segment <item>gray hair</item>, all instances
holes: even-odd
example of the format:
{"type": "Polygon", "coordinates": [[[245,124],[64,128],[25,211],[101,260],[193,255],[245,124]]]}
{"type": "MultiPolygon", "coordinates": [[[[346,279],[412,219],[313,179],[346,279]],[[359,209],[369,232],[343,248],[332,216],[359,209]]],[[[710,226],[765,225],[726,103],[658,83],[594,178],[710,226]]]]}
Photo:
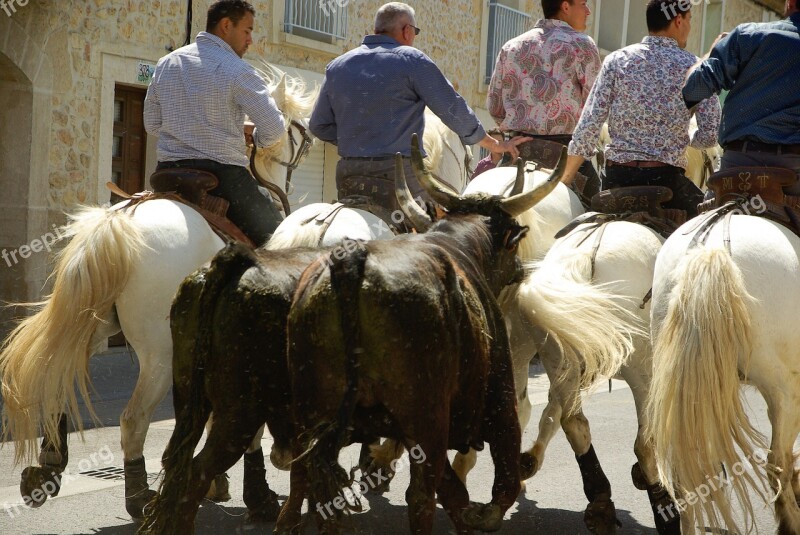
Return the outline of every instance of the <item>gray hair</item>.
{"type": "Polygon", "coordinates": [[[413,8],[407,4],[400,2],[390,2],[380,7],[376,14],[374,28],[375,34],[386,33],[390,33],[398,29],[401,24],[405,23],[406,19],[413,21],[415,20],[415,12],[413,8]]]}

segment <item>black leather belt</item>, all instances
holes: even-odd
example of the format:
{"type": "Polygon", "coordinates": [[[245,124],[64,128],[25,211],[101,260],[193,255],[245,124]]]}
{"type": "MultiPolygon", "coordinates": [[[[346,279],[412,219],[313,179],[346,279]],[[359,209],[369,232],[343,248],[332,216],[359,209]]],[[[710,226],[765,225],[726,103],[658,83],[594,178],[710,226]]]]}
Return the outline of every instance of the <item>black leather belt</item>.
{"type": "Polygon", "coordinates": [[[794,144],[790,145],[782,144],[774,144],[748,140],[736,140],[726,144],[723,149],[744,152],[757,152],[774,154],[778,155],[785,154],[795,154],[800,155],[800,144],[794,144]]]}

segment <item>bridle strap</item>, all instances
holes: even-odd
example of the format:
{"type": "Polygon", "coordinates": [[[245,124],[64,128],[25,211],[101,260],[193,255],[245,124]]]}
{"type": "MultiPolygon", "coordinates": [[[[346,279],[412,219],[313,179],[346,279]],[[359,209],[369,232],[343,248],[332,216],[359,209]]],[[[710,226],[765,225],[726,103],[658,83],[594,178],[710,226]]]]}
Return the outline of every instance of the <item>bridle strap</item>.
{"type": "Polygon", "coordinates": [[[276,195],[279,199],[283,208],[284,213],[287,217],[291,212],[288,196],[290,193],[292,173],[300,164],[308,153],[313,143],[313,141],[308,133],[306,128],[296,120],[291,120],[287,132],[289,139],[292,155],[289,161],[285,162],[273,156],[269,157],[269,160],[287,168],[287,173],[284,192],[278,185],[268,181],[258,173],[255,164],[255,158],[258,148],[254,146],[250,156],[250,171],[260,184],[276,195]],[[296,141],[292,133],[292,127],[296,128],[300,135],[300,142],[296,141]]]}
{"type": "Polygon", "coordinates": [[[292,152],[292,156],[287,163],[275,157],[271,157],[270,160],[279,164],[287,168],[286,187],[287,194],[291,194],[290,188],[291,184],[292,173],[299,165],[308,153],[313,143],[313,141],[308,133],[306,128],[296,120],[291,120],[288,131],[289,140],[291,145],[292,152]],[[292,133],[292,126],[297,129],[301,137],[300,142],[296,141],[292,133]]]}

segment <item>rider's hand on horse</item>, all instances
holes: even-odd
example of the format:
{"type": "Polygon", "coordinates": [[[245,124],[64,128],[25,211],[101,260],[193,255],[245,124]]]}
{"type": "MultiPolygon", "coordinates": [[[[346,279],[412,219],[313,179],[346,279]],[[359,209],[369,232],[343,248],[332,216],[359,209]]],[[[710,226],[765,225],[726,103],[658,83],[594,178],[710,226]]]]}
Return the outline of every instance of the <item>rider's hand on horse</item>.
{"type": "Polygon", "coordinates": [[[244,136],[246,145],[250,146],[254,146],[254,141],[253,134],[255,126],[251,121],[247,120],[244,123],[244,136]]]}

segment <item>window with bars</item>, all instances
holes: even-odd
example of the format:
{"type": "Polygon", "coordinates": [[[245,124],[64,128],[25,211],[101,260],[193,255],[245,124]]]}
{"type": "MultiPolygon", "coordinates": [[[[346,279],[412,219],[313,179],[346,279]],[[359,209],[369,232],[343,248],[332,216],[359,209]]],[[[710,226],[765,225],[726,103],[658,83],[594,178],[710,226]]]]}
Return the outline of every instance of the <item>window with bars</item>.
{"type": "Polygon", "coordinates": [[[531,24],[531,16],[518,9],[518,2],[492,0],[489,4],[489,20],[487,44],[487,50],[484,81],[487,85],[490,81],[497,57],[502,47],[506,42],[528,30],[531,24]]]}
{"type": "Polygon", "coordinates": [[[332,43],[337,39],[344,39],[347,33],[348,15],[348,6],[349,0],[285,0],[285,8],[284,31],[287,33],[327,43],[332,43]]]}

